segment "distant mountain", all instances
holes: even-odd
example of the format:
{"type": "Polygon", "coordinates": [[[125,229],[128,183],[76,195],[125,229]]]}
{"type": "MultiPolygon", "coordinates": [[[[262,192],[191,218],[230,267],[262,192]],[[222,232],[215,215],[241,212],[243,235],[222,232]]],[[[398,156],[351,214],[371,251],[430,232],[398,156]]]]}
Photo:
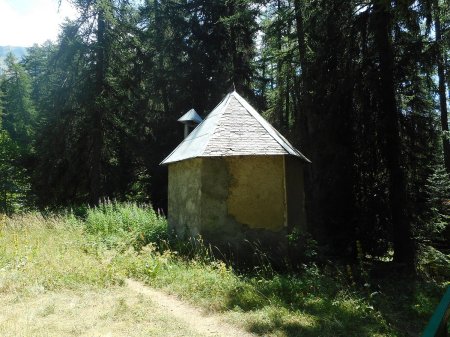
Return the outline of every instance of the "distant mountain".
{"type": "Polygon", "coordinates": [[[25,56],[27,48],[26,47],[8,46],[0,46],[0,58],[5,58],[8,53],[11,52],[19,59],[23,58],[23,56],[25,56]]]}
{"type": "Polygon", "coordinates": [[[2,69],[4,65],[4,61],[7,55],[11,52],[16,58],[20,60],[26,55],[27,49],[26,47],[8,46],[0,46],[0,74],[2,71],[2,69]]]}

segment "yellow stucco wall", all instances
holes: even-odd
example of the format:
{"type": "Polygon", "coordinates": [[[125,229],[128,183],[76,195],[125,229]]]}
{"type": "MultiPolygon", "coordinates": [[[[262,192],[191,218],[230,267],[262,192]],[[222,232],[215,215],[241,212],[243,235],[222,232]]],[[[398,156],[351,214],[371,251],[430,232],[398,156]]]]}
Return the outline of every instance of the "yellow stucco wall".
{"type": "Polygon", "coordinates": [[[236,221],[253,229],[265,229],[276,231],[283,229],[287,220],[286,194],[284,183],[284,167],[283,156],[245,156],[241,157],[227,157],[225,160],[227,164],[230,178],[227,203],[228,214],[236,219],[236,221]]]}
{"type": "Polygon", "coordinates": [[[289,159],[282,156],[239,156],[235,157],[196,158],[169,165],[168,218],[170,229],[176,232],[180,237],[201,235],[206,241],[223,249],[244,254],[248,242],[257,241],[266,247],[273,246],[273,251],[286,248],[286,235],[294,227],[304,229],[305,225],[302,162],[295,158],[289,159]]]}
{"type": "Polygon", "coordinates": [[[183,161],[169,165],[168,204],[168,220],[170,229],[175,231],[179,235],[184,235],[187,228],[190,232],[185,234],[196,236],[200,233],[201,213],[201,176],[202,158],[183,161]]]}

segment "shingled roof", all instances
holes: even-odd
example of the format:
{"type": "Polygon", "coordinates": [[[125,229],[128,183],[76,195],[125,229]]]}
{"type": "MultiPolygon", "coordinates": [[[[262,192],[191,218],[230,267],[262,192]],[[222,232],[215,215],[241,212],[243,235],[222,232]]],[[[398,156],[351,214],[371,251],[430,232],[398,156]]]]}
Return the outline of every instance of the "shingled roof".
{"type": "Polygon", "coordinates": [[[226,96],[218,106],[190,133],[170,155],[165,158],[161,164],[167,164],[197,157],[216,157],[231,156],[254,155],[290,155],[298,157],[307,162],[310,162],[305,156],[296,149],[276,130],[243,98],[235,91],[226,96]]]}

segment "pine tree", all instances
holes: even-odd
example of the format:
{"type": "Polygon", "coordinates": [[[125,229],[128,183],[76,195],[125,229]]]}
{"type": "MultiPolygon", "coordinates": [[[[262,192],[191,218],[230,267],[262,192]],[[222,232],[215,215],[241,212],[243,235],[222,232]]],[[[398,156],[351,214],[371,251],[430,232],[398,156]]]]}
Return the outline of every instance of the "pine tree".
{"type": "Polygon", "coordinates": [[[425,191],[427,195],[427,202],[428,210],[425,223],[425,227],[420,230],[421,239],[430,240],[435,243],[442,244],[446,244],[450,243],[447,235],[442,235],[450,230],[450,175],[446,172],[446,168],[442,165],[436,165],[431,174],[428,178],[425,187],[425,191]]]}
{"type": "Polygon", "coordinates": [[[31,82],[29,77],[22,65],[21,66],[11,53],[7,55],[5,62],[6,66],[5,71],[1,77],[1,82],[0,86],[3,93],[3,110],[2,123],[3,127],[9,134],[12,140],[18,144],[24,154],[31,151],[34,128],[35,117],[36,113],[31,97],[31,82]]]}
{"type": "Polygon", "coordinates": [[[11,213],[17,211],[27,205],[31,199],[29,192],[29,176],[26,170],[29,164],[32,148],[32,137],[34,129],[34,110],[30,98],[31,89],[28,77],[24,70],[10,53],[6,59],[6,67],[5,71],[0,78],[0,213],[11,213]]]}
{"type": "Polygon", "coordinates": [[[443,134],[442,141],[443,155],[446,169],[450,174],[450,141],[448,137],[449,128],[447,104],[447,97],[446,76],[448,76],[445,71],[445,65],[446,59],[445,57],[447,53],[444,42],[443,37],[441,21],[441,5],[439,4],[439,0],[433,0],[434,14],[434,25],[436,45],[437,45],[436,52],[437,73],[438,77],[438,91],[440,108],[441,122],[441,126],[443,134]]]}

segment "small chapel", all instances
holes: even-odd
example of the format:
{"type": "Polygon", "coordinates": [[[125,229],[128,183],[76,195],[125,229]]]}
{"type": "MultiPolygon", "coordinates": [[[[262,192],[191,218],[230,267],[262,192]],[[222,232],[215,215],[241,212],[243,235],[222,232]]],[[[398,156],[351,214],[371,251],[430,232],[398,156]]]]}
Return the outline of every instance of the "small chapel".
{"type": "Polygon", "coordinates": [[[305,203],[303,169],[309,161],[300,151],[296,149],[276,130],[240,95],[235,91],[228,94],[203,121],[192,109],[178,121],[185,123],[186,131],[190,127],[195,127],[192,132],[185,131],[185,139],[160,164],[168,166],[168,217],[169,229],[179,237],[196,237],[200,235],[204,241],[221,248],[242,253],[246,250],[244,246],[253,242],[281,251],[286,248],[286,236],[295,228],[301,231],[306,229],[305,203]]]}

